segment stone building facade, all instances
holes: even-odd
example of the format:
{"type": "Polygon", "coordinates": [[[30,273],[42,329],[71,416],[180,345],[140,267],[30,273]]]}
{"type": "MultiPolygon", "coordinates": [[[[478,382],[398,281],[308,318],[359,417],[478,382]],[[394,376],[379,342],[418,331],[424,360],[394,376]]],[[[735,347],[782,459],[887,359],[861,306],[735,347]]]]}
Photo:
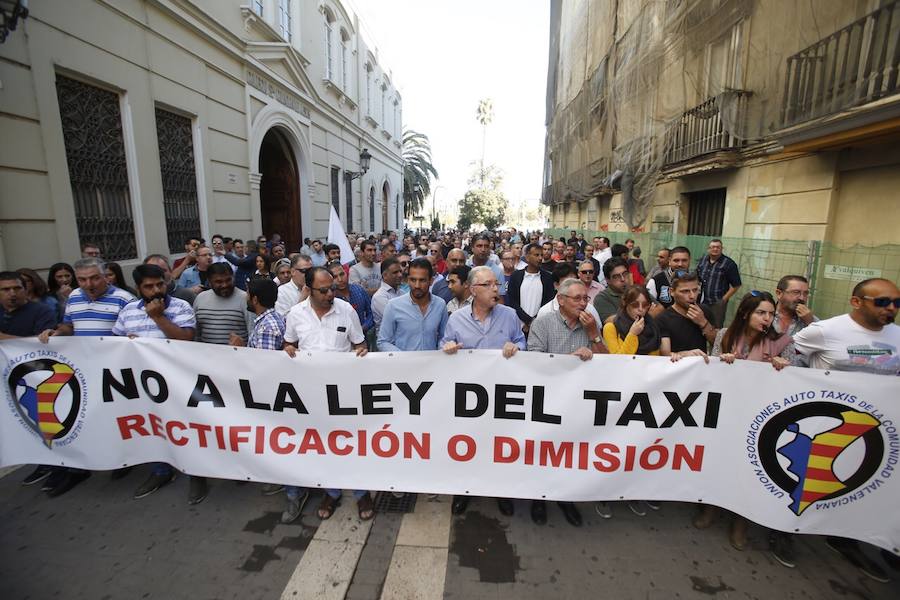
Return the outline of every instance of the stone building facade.
{"type": "Polygon", "coordinates": [[[554,0],[551,11],[551,42],[547,94],[547,134],[543,201],[551,207],[551,226],[596,231],[671,232],[681,234],[779,240],[818,240],[841,245],[900,243],[900,211],[896,211],[896,190],[900,188],[900,64],[900,4],[895,0],[785,2],[778,0],[554,0]]]}
{"type": "Polygon", "coordinates": [[[341,0],[250,0],[246,2],[215,0],[37,0],[29,3],[29,16],[0,47],[0,265],[44,269],[52,263],[77,259],[82,241],[98,242],[106,257],[128,263],[152,252],[180,254],[186,236],[220,234],[244,239],[279,233],[295,251],[304,237],[325,238],[331,206],[335,205],[347,231],[368,232],[402,228],[401,96],[358,19],[341,0]],[[369,171],[360,175],[360,155],[365,148],[372,157],[369,171]]]}

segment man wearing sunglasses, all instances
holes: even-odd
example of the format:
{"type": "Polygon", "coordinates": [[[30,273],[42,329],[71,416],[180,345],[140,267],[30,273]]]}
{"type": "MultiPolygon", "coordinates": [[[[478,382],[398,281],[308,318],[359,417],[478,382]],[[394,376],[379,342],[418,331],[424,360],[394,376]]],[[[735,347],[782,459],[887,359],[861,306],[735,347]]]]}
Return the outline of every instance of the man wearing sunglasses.
{"type": "Polygon", "coordinates": [[[851,309],[850,313],[811,324],[794,336],[796,350],[806,356],[812,368],[861,371],[878,374],[897,375],[900,370],[900,328],[894,323],[900,306],[900,292],[894,283],[886,279],[872,278],[861,282],[854,288],[850,299],[851,309]]]}
{"type": "MultiPolygon", "coordinates": [[[[794,336],[795,349],[807,358],[810,367],[821,369],[851,371],[893,376],[900,374],[900,327],[894,323],[900,306],[900,291],[895,283],[887,279],[873,278],[862,281],[854,287],[850,301],[851,313],[812,323],[794,336]]],[[[828,536],[825,542],[869,578],[884,583],[889,581],[888,576],[879,565],[863,553],[857,541],[838,537],[828,536]]],[[[888,563],[897,566],[897,558],[883,549],[881,554],[888,563]]]]}
{"type": "Polygon", "coordinates": [[[299,254],[294,257],[291,262],[291,280],[282,285],[278,289],[275,310],[281,317],[286,317],[291,308],[307,298],[309,295],[309,290],[306,286],[305,281],[305,274],[312,266],[312,261],[310,257],[304,254],[299,254]]]}

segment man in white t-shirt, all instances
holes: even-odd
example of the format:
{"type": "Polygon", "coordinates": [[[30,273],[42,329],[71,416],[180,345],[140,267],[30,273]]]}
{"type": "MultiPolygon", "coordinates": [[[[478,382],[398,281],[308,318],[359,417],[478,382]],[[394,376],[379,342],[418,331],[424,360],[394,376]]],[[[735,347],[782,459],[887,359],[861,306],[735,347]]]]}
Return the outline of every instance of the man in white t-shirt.
{"type": "MultiPolygon", "coordinates": [[[[900,306],[900,291],[895,283],[881,278],[873,278],[861,282],[854,287],[850,301],[852,309],[850,313],[810,324],[793,336],[796,350],[807,358],[811,368],[858,372],[897,376],[900,372],[900,327],[894,323],[900,306]]],[[[869,578],[886,584],[890,579],[879,565],[863,553],[856,540],[829,536],[825,542],[869,578]]],[[[895,566],[897,558],[883,549],[882,556],[895,566]]]]}
{"type": "Polygon", "coordinates": [[[852,308],[851,313],[812,323],[794,336],[796,350],[806,356],[812,368],[894,375],[900,374],[900,327],[894,323],[900,302],[900,292],[895,284],[888,280],[877,278],[863,281],[854,288],[850,301],[852,308]]]}

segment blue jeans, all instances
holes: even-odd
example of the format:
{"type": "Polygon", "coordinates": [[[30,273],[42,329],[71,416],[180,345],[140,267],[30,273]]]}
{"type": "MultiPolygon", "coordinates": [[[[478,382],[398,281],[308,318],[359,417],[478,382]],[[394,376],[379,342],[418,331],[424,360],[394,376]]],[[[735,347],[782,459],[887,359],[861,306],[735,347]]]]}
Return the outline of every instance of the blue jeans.
{"type": "Polygon", "coordinates": [[[308,493],[306,488],[295,486],[285,485],[285,491],[286,497],[290,500],[298,499],[306,493],[308,493]]]}
{"type": "Polygon", "coordinates": [[[169,476],[173,473],[173,468],[169,464],[165,463],[153,463],[153,467],[152,474],[162,476],[169,476]]]}
{"type": "MultiPolygon", "coordinates": [[[[325,489],[326,493],[333,498],[338,498],[341,496],[342,490],[336,489],[325,489]]],[[[357,501],[368,493],[366,490],[356,490],[352,493],[354,497],[357,501]]]]}

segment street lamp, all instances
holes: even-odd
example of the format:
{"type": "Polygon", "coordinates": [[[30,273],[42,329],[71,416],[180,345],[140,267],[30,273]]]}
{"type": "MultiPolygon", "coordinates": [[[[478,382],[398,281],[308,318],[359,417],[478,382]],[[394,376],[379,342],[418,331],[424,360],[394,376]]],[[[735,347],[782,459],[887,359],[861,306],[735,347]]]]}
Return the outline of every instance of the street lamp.
{"type": "Polygon", "coordinates": [[[0,43],[4,42],[11,31],[15,30],[18,24],[18,20],[27,18],[29,13],[28,6],[28,0],[0,0],[0,43]]]}
{"type": "Polygon", "coordinates": [[[346,173],[351,180],[358,178],[365,174],[369,170],[370,162],[372,157],[368,150],[364,148],[361,152],[359,161],[360,165],[360,171],[356,172],[348,171],[346,173]]]}
{"type": "Polygon", "coordinates": [[[432,196],[433,203],[432,210],[432,224],[436,218],[436,198],[438,190],[445,189],[441,184],[434,189],[432,196]]]}

